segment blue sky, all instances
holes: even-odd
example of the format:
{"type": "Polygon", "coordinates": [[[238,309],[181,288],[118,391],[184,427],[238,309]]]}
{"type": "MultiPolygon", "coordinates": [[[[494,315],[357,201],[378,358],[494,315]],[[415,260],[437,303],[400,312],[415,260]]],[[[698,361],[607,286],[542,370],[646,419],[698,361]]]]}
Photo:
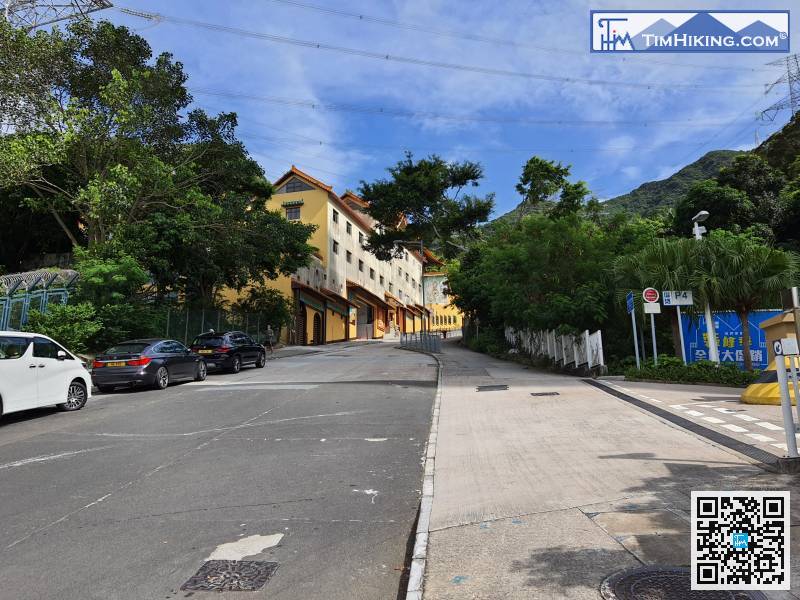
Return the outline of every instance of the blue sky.
{"type": "MultiPolygon", "coordinates": [[[[774,124],[760,123],[754,116],[786,92],[782,87],[765,97],[764,86],[780,76],[780,70],[764,64],[784,54],[666,54],[626,56],[588,53],[589,10],[655,8],[651,3],[624,1],[587,3],[581,0],[508,0],[503,2],[438,0],[299,0],[295,2],[414,25],[410,30],[308,9],[286,0],[123,0],[118,6],[274,35],[413,58],[519,72],[606,81],[604,85],[586,85],[397,63],[290,45],[163,21],[157,24],[110,9],[97,15],[132,28],[149,41],[155,52],[170,51],[185,67],[196,104],[210,112],[236,111],[240,118],[239,135],[272,180],[294,164],[341,191],[357,188],[360,180],[375,180],[408,149],[418,157],[434,152],[450,160],[480,161],[487,175],[476,193],[496,193],[496,215],[512,209],[520,199],[514,188],[525,161],[533,154],[572,165],[572,179],[583,179],[602,200],[629,191],[645,181],[662,178],[714,148],[748,149],[785,123],[789,114],[781,113],[774,124]],[[328,110],[245,98],[241,95],[301,100],[415,114],[411,117],[387,116],[364,111],[328,110]],[[510,41],[517,45],[490,43],[423,31],[432,29],[510,41]],[[458,120],[435,118],[431,114],[466,117],[458,120]],[[575,121],[603,121],[590,125],[570,124],[575,121]],[[236,95],[224,98],[201,90],[236,95]],[[630,83],[656,86],[631,88],[630,83]],[[533,120],[563,123],[532,124],[533,120]]],[[[788,9],[790,1],[661,1],[657,9],[788,9]]],[[[790,30],[800,31],[796,10],[790,30]]]]}

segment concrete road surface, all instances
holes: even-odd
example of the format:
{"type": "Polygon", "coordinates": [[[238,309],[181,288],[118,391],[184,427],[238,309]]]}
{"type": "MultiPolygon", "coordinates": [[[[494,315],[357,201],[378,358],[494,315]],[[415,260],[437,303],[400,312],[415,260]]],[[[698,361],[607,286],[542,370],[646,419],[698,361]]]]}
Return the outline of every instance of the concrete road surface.
{"type": "MultiPolygon", "coordinates": [[[[687,566],[690,561],[690,494],[692,490],[787,489],[799,494],[797,477],[766,472],[744,457],[583,382],[580,378],[538,371],[471,352],[453,344],[444,343],[443,385],[435,459],[433,502],[424,589],[424,600],[566,600],[600,600],[600,583],[615,571],[641,566],[687,566]],[[487,384],[493,389],[478,391],[487,384]]],[[[791,519],[793,591],[800,589],[800,509],[795,501],[791,519]]],[[[788,592],[770,598],[797,598],[788,592]]]]}
{"type": "Polygon", "coordinates": [[[205,383],[176,385],[165,391],[120,392],[98,396],[77,414],[44,409],[6,417],[0,423],[0,600],[86,600],[244,597],[242,593],[190,592],[179,589],[209,559],[278,562],[277,572],[259,592],[245,593],[247,599],[396,599],[409,539],[418,506],[423,446],[428,432],[437,371],[433,358],[380,344],[363,346],[326,347],[322,352],[274,360],[264,369],[247,369],[236,375],[211,375],[205,383]]]}

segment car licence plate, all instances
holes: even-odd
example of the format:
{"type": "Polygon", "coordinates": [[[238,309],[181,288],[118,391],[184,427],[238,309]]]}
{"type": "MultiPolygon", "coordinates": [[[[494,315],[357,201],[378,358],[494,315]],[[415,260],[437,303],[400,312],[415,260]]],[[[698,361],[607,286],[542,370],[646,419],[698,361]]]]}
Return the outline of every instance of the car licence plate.
{"type": "Polygon", "coordinates": [[[116,361],[114,362],[107,362],[106,365],[108,367],[123,367],[127,364],[123,361],[116,361]]]}
{"type": "Polygon", "coordinates": [[[197,351],[200,354],[213,354],[213,350],[206,349],[202,349],[197,351]]]}

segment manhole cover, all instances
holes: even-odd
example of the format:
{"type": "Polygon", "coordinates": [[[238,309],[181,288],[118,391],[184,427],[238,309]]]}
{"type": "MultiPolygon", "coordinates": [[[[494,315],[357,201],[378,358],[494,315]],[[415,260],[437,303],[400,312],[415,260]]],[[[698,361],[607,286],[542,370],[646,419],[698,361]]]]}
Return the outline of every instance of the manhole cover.
{"type": "Polygon", "coordinates": [[[766,600],[766,596],[759,592],[747,591],[691,590],[690,570],[686,568],[652,567],[645,567],[620,571],[610,576],[602,583],[600,591],[603,598],[607,600],[766,600]]]}
{"type": "Polygon", "coordinates": [[[232,591],[257,591],[266,584],[275,572],[278,566],[277,562],[248,561],[211,560],[204,563],[197,573],[181,586],[181,590],[232,591]]]}
{"type": "Polygon", "coordinates": [[[496,391],[509,390],[508,385],[483,385],[476,387],[476,391],[480,392],[491,391],[496,391]]]}
{"type": "Polygon", "coordinates": [[[531,396],[537,397],[546,396],[554,396],[559,395],[559,392],[534,392],[536,393],[531,393],[531,396]]]}

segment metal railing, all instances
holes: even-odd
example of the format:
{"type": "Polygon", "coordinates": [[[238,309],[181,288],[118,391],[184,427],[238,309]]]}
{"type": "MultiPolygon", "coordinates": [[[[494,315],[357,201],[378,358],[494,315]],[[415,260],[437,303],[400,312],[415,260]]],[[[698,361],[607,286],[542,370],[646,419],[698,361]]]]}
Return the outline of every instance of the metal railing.
{"type": "Polygon", "coordinates": [[[442,336],[437,333],[424,333],[419,332],[415,333],[402,333],[400,339],[401,347],[413,350],[435,353],[440,353],[442,336]]]}

